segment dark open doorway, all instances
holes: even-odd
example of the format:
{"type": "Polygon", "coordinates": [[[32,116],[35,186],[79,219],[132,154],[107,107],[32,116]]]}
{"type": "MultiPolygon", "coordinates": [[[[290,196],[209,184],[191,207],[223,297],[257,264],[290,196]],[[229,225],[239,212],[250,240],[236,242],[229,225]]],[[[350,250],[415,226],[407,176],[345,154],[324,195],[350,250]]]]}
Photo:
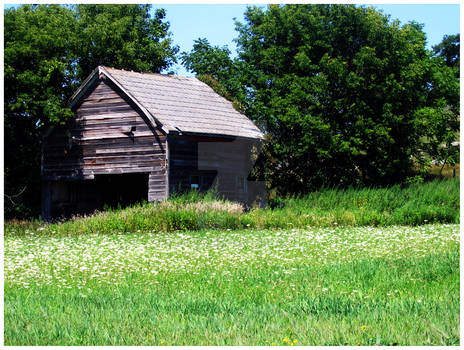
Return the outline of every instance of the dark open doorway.
{"type": "Polygon", "coordinates": [[[107,207],[115,208],[119,206],[124,207],[140,202],[148,200],[148,173],[132,173],[130,174],[104,175],[95,175],[95,181],[96,187],[100,195],[100,208],[107,207]]]}
{"type": "Polygon", "coordinates": [[[94,180],[51,182],[49,185],[49,192],[50,218],[69,218],[73,215],[80,215],[89,214],[97,210],[101,210],[107,207],[111,208],[124,207],[143,201],[147,201],[148,197],[148,173],[132,173],[130,174],[106,175],[96,175],[94,180]]]}

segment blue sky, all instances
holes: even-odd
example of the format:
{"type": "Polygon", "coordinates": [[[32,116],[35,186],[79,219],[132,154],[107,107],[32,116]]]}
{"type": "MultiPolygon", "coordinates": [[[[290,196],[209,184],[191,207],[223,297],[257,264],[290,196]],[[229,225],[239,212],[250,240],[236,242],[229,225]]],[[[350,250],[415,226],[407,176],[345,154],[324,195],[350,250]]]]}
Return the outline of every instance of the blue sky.
{"type": "MultiPolygon", "coordinates": [[[[154,8],[166,8],[167,20],[169,21],[174,43],[180,47],[180,51],[191,51],[194,39],[206,37],[212,45],[227,46],[234,54],[236,46],[233,40],[237,35],[235,29],[234,18],[243,23],[243,15],[247,5],[241,4],[153,4],[154,8]]],[[[403,24],[413,20],[424,25],[423,29],[427,36],[429,48],[439,43],[445,34],[455,34],[460,32],[460,9],[458,4],[409,4],[379,5],[375,3],[375,7],[390,15],[392,19],[399,19],[403,24]]],[[[192,75],[179,64],[172,68],[178,75],[192,75]]]]}

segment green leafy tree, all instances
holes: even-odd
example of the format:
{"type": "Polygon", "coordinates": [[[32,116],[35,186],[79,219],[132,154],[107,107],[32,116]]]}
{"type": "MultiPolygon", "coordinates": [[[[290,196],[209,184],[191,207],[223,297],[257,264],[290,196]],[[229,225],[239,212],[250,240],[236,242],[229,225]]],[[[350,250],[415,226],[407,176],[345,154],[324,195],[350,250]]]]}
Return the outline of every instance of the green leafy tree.
{"type": "Polygon", "coordinates": [[[459,95],[459,78],[460,74],[459,70],[460,58],[460,34],[454,35],[445,35],[441,43],[433,47],[433,51],[435,56],[432,61],[435,66],[432,70],[431,85],[433,88],[430,95],[431,99],[429,106],[418,110],[419,119],[422,123],[422,127],[425,132],[424,140],[422,149],[426,156],[421,159],[423,163],[427,164],[431,160],[441,165],[440,174],[446,164],[453,166],[459,161],[459,145],[457,142],[459,139],[459,110],[460,106],[459,95]],[[442,67],[444,63],[447,67],[442,67]]]}
{"type": "Polygon", "coordinates": [[[78,30],[79,44],[77,51],[77,61],[79,69],[79,78],[84,79],[97,65],[107,65],[115,68],[138,71],[160,73],[163,69],[167,69],[175,62],[179,47],[173,45],[169,30],[169,22],[164,21],[166,14],[164,9],[155,9],[153,15],[150,14],[151,5],[101,5],[77,5],[78,30]]]}
{"type": "Polygon", "coordinates": [[[201,75],[210,75],[214,78],[220,80],[225,80],[232,75],[233,65],[233,61],[230,57],[231,52],[226,46],[220,47],[211,45],[206,38],[200,38],[194,41],[193,50],[189,53],[183,52],[181,55],[182,62],[188,70],[193,71],[201,75]]]}
{"type": "Polygon", "coordinates": [[[444,35],[442,42],[434,46],[433,49],[434,53],[445,60],[447,66],[452,67],[457,67],[459,70],[460,58],[460,33],[453,35],[444,35]]]}
{"type": "Polygon", "coordinates": [[[40,168],[41,146],[44,133],[51,125],[64,125],[73,115],[67,104],[69,98],[80,83],[97,65],[106,65],[119,68],[155,72],[169,68],[175,61],[178,48],[172,45],[169,23],[164,20],[165,10],[155,10],[152,17],[149,5],[86,5],[70,6],[48,5],[25,5],[4,10],[5,49],[4,54],[4,73],[5,97],[4,101],[5,159],[5,217],[37,215],[40,211],[40,168]]]}
{"type": "Polygon", "coordinates": [[[41,5],[25,5],[15,9],[5,10],[4,23],[5,42],[4,61],[4,128],[5,140],[4,145],[5,163],[5,217],[36,214],[40,204],[40,163],[41,133],[49,124],[64,122],[71,116],[71,112],[66,106],[65,98],[71,94],[73,87],[73,67],[74,57],[72,53],[76,26],[75,13],[69,8],[56,5],[47,6],[41,5]]]}
{"type": "MultiPolygon", "coordinates": [[[[372,8],[344,5],[271,5],[266,9],[250,6],[245,13],[245,23],[237,23],[238,58],[234,63],[240,62],[242,69],[235,71],[240,77],[217,77],[225,86],[232,78],[245,83],[246,114],[265,127],[269,139],[266,148],[266,175],[270,185],[283,191],[296,193],[311,190],[324,185],[346,186],[351,185],[383,185],[403,181],[411,172],[415,163],[424,164],[423,158],[427,127],[431,125],[441,126],[445,121],[450,122],[445,106],[457,97],[455,80],[451,80],[444,64],[434,58],[425,46],[426,38],[421,25],[413,22],[403,25],[372,8]]],[[[203,68],[201,57],[195,57],[201,67],[188,66],[198,72],[203,68]]],[[[194,49],[190,57],[202,52],[194,49]]]]}

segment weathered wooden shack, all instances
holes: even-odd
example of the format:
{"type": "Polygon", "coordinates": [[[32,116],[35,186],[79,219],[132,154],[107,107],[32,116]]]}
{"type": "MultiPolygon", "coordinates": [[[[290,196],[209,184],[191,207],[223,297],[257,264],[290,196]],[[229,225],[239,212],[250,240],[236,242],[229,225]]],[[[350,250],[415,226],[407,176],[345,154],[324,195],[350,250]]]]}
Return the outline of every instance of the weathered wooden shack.
{"type": "Polygon", "coordinates": [[[44,140],[42,156],[42,214],[44,219],[87,213],[107,205],[125,205],[141,200],[156,201],[166,199],[172,192],[194,188],[203,191],[215,186],[218,192],[232,200],[246,202],[251,199],[247,186],[247,177],[252,164],[251,151],[263,137],[259,129],[244,115],[236,111],[231,103],[216,93],[207,85],[195,78],[127,71],[98,66],[70,99],[70,106],[75,113],[75,118],[65,127],[52,129],[44,140]]]}

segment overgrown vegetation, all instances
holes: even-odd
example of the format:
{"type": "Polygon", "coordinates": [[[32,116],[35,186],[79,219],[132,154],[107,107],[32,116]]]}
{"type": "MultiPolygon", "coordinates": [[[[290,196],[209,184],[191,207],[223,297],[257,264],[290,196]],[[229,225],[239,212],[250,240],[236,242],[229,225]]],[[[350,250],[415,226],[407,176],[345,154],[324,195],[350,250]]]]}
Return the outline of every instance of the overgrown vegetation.
{"type": "Polygon", "coordinates": [[[278,198],[270,201],[267,209],[254,208],[248,211],[241,205],[221,200],[213,193],[202,194],[195,191],[186,194],[175,196],[167,201],[158,204],[146,203],[123,209],[115,209],[97,213],[87,217],[76,217],[69,221],[61,223],[45,224],[39,221],[11,221],[6,223],[5,230],[6,235],[14,232],[16,234],[34,231],[38,234],[70,234],[139,232],[165,232],[183,230],[222,229],[277,228],[296,228],[340,226],[357,226],[420,225],[428,223],[459,223],[459,180],[439,180],[426,183],[414,183],[407,186],[396,185],[388,188],[338,189],[325,189],[298,197],[278,198]]]}

